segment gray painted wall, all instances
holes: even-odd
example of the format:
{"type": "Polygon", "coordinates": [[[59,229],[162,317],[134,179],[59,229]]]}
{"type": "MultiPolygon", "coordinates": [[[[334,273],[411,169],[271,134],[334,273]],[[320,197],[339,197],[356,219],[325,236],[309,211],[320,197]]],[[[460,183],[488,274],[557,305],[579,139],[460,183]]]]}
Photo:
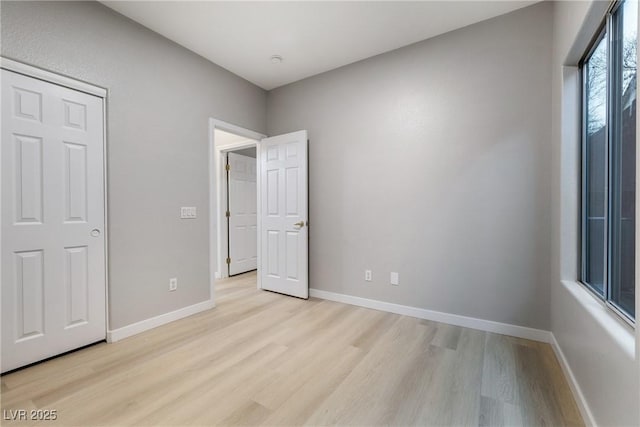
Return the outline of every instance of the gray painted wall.
{"type": "Polygon", "coordinates": [[[552,5],[546,2],[276,89],[268,94],[268,133],[272,135],[307,128],[310,138],[310,287],[334,292],[541,329],[549,329],[550,134],[552,5]],[[389,272],[400,272],[400,287],[389,285],[389,272]],[[373,269],[373,282],[364,282],[364,269],[373,269]]]}
{"type": "Polygon", "coordinates": [[[637,370],[640,366],[636,355],[634,359],[634,331],[603,305],[581,285],[577,283],[579,258],[578,253],[579,231],[580,141],[579,127],[580,113],[580,85],[577,64],[600,24],[609,2],[600,1],[582,2],[554,2],[554,15],[552,124],[552,233],[551,250],[552,262],[550,286],[551,290],[551,329],[571,369],[596,425],[609,426],[623,426],[640,425],[638,415],[639,390],[637,370]],[[574,67],[562,68],[566,65],[574,67]]]}
{"type": "Polygon", "coordinates": [[[110,329],[117,328],[209,299],[208,154],[208,118],[212,117],[261,132],[266,130],[265,113],[266,93],[261,89],[95,2],[3,2],[1,9],[1,55],[101,86],[109,90],[107,127],[108,137],[110,329]],[[197,220],[179,220],[179,206],[197,206],[197,220]],[[168,293],[169,277],[178,277],[178,291],[168,293]]]}

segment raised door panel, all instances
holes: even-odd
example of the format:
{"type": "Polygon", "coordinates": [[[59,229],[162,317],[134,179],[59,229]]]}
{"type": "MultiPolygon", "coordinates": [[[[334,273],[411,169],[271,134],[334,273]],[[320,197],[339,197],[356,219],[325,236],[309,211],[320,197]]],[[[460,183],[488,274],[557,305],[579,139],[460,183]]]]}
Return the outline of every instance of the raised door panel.
{"type": "Polygon", "coordinates": [[[45,297],[44,250],[34,250],[15,253],[14,273],[15,279],[14,283],[15,307],[15,343],[30,339],[41,337],[45,332],[45,297]]]}
{"type": "Polygon", "coordinates": [[[274,278],[280,278],[281,275],[280,270],[280,253],[279,249],[280,243],[280,234],[279,230],[267,230],[266,237],[267,235],[267,252],[265,257],[267,261],[267,269],[266,273],[269,277],[274,278]]]}
{"type": "Polygon", "coordinates": [[[87,190],[88,190],[87,163],[87,147],[83,144],[64,142],[65,160],[64,168],[65,178],[64,192],[65,218],[65,222],[87,222],[88,203],[87,190]]]}
{"type": "Polygon", "coordinates": [[[88,249],[85,245],[80,247],[71,247],[65,248],[65,281],[66,323],[65,328],[75,327],[87,323],[89,314],[89,264],[88,249]]]}
{"type": "Polygon", "coordinates": [[[42,120],[42,94],[38,92],[20,87],[17,85],[12,86],[13,96],[13,111],[14,117],[22,119],[33,120],[39,122],[42,120]]]}
{"type": "Polygon", "coordinates": [[[268,170],[266,175],[267,181],[266,190],[266,194],[263,195],[266,203],[266,215],[273,217],[278,217],[280,214],[279,203],[280,185],[279,186],[280,177],[279,176],[280,172],[277,168],[272,170],[268,170]]]}
{"type": "Polygon", "coordinates": [[[82,131],[87,131],[87,106],[84,104],[76,102],[69,100],[64,99],[62,100],[64,111],[64,127],[72,129],[82,131]]]}
{"type": "Polygon", "coordinates": [[[286,176],[285,185],[286,215],[289,217],[299,217],[300,213],[299,204],[300,206],[299,183],[299,167],[287,167],[285,175],[286,176]]]}
{"type": "Polygon", "coordinates": [[[15,183],[14,200],[12,204],[15,206],[15,222],[19,224],[30,223],[42,223],[44,214],[43,205],[43,138],[30,136],[13,134],[15,159],[13,168],[16,173],[13,180],[15,183]]]}
{"type": "Polygon", "coordinates": [[[299,269],[300,237],[300,231],[288,231],[286,241],[286,276],[288,280],[299,281],[299,269]]]}

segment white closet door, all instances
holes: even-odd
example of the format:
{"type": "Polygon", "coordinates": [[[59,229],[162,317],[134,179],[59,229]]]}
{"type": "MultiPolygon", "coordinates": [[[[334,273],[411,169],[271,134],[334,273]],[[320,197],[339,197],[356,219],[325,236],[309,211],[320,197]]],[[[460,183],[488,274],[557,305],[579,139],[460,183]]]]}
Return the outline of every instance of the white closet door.
{"type": "Polygon", "coordinates": [[[106,334],[105,277],[103,134],[103,99],[2,69],[2,139],[1,143],[2,213],[2,243],[1,252],[2,274],[2,372],[104,339],[106,334]]]}
{"type": "Polygon", "coordinates": [[[308,198],[307,175],[307,131],[300,131],[261,140],[261,251],[260,255],[261,265],[259,272],[263,289],[303,298],[308,298],[308,198]]]}
{"type": "Polygon", "coordinates": [[[228,153],[229,173],[228,179],[229,221],[229,274],[234,275],[257,269],[257,206],[256,159],[246,156],[233,153],[228,153]]]}

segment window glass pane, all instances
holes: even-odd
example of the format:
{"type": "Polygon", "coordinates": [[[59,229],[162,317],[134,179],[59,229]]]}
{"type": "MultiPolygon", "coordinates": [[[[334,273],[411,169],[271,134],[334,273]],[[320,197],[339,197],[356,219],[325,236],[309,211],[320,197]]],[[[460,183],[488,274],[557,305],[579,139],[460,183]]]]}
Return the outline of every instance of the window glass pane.
{"type": "Polygon", "coordinates": [[[611,69],[612,112],[610,121],[611,125],[611,158],[610,162],[611,198],[610,224],[611,242],[610,264],[611,270],[609,299],[618,307],[633,317],[635,313],[635,201],[636,179],[635,165],[636,125],[636,68],[637,24],[637,1],[626,1],[613,15],[612,29],[613,41],[612,46],[611,69]]]}
{"type": "Polygon", "coordinates": [[[606,38],[603,34],[594,51],[585,64],[585,131],[583,170],[583,233],[582,239],[583,249],[583,275],[582,280],[601,294],[604,294],[606,245],[606,216],[607,208],[606,185],[606,170],[607,153],[606,138],[607,60],[606,38]]]}

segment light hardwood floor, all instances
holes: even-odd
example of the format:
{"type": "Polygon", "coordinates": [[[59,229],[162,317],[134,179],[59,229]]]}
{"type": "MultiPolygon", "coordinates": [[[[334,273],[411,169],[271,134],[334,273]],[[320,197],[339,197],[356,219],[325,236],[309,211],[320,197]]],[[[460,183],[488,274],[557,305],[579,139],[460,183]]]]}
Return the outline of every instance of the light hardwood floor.
{"type": "Polygon", "coordinates": [[[216,283],[216,308],[113,344],[99,344],[1,377],[3,419],[12,409],[56,409],[58,419],[42,425],[259,425],[417,425],[486,426],[519,425],[537,426],[584,425],[552,349],[545,344],[316,299],[305,301],[255,289],[255,273],[216,283]]]}

